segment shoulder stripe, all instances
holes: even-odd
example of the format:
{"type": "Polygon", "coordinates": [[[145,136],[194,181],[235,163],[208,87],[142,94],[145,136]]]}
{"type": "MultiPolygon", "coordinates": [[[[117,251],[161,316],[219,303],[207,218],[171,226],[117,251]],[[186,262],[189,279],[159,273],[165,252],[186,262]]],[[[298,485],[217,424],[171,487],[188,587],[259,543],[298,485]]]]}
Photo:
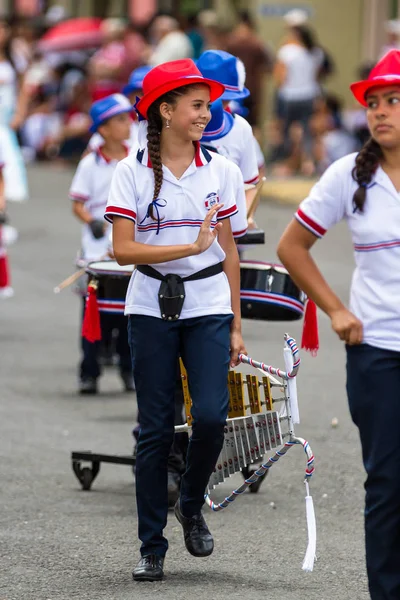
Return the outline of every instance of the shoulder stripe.
{"type": "Polygon", "coordinates": [[[113,216],[117,216],[124,217],[136,222],[136,213],[132,210],[114,206],[107,206],[104,217],[106,220],[112,223],[113,216]]]}
{"type": "Polygon", "coordinates": [[[325,234],[327,230],[322,227],[317,223],[309,217],[299,208],[297,212],[295,213],[295,217],[298,221],[301,224],[312,233],[317,237],[320,238],[325,234]]]}
{"type": "Polygon", "coordinates": [[[217,215],[217,220],[219,220],[227,218],[232,216],[238,212],[238,210],[236,204],[235,204],[230,207],[224,210],[220,210],[217,215]]]}

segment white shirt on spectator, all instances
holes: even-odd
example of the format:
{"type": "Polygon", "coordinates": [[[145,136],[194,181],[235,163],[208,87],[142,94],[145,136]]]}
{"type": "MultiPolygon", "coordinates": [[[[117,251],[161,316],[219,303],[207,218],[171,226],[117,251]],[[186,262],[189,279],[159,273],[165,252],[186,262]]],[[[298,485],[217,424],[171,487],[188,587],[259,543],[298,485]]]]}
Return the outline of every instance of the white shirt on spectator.
{"type": "Polygon", "coordinates": [[[172,31],[164,36],[157,45],[154,50],[149,59],[148,64],[153,67],[166,62],[187,58],[191,58],[193,55],[193,47],[189,39],[186,34],[180,31],[172,31]]]}
{"type": "Polygon", "coordinates": [[[203,135],[202,141],[208,145],[214,147],[221,154],[236,164],[239,168],[243,177],[244,183],[249,184],[256,184],[259,179],[258,161],[257,157],[255,141],[251,126],[244,118],[239,115],[235,115],[232,129],[224,136],[215,140],[207,141],[207,134],[203,135]]]}
{"type": "Polygon", "coordinates": [[[280,88],[279,93],[282,98],[288,101],[296,101],[309,100],[318,96],[320,92],[320,87],[316,77],[323,61],[323,51],[319,48],[314,48],[311,52],[299,45],[290,43],[281,47],[277,54],[277,59],[287,67],[286,80],[280,88]]]}
{"type": "Polygon", "coordinates": [[[352,237],[356,267],[352,279],[350,299],[350,310],[363,322],[364,334],[363,342],[372,346],[400,352],[400,195],[386,173],[379,166],[366,191],[366,201],[363,212],[355,211],[353,204],[353,196],[359,185],[351,177],[357,154],[353,153],[337,161],[331,165],[312,189],[308,197],[301,204],[295,216],[297,220],[317,237],[322,237],[328,229],[343,219],[347,221],[352,237]]]}

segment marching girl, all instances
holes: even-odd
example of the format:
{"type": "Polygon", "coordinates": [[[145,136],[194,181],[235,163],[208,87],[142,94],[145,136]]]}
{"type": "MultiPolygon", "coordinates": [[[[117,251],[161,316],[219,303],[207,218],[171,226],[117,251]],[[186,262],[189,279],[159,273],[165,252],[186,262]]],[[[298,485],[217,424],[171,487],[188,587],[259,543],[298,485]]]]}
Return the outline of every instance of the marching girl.
{"type": "Polygon", "coordinates": [[[372,70],[367,80],[352,84],[351,89],[356,99],[367,108],[367,118],[371,137],[359,153],[346,156],[331,165],[300,207],[281,239],[278,249],[278,255],[295,281],[331,319],[332,328],[346,344],[347,360],[347,392],[352,419],[359,429],[364,466],[367,472],[365,517],[366,555],[371,600],[398,600],[400,596],[400,445],[399,425],[400,419],[400,200],[400,51],[390,51],[372,70]],[[310,254],[311,247],[331,226],[346,218],[353,240],[356,266],[351,287],[350,310],[346,308],[326,282],[310,254]]]}
{"type": "Polygon", "coordinates": [[[223,157],[203,149],[198,143],[210,118],[209,105],[225,90],[221,84],[203,77],[192,60],[184,59],[159,65],[150,71],[143,83],[144,94],[136,108],[147,123],[147,141],[132,150],[129,156],[118,165],[113,178],[105,217],[113,222],[113,244],[115,257],[120,264],[137,264],[126,297],[126,312],[129,316],[129,333],[141,426],[137,451],[136,474],[136,493],[142,558],[132,573],[135,580],[153,581],[163,578],[163,561],[169,544],[163,534],[168,512],[167,481],[167,461],[174,433],[174,399],[177,359],[180,354],[186,366],[193,404],[193,429],[187,456],[186,470],[182,478],[180,497],[175,506],[175,514],[183,529],[186,548],[193,556],[208,556],[213,550],[213,539],[201,513],[205,490],[223,443],[223,430],[228,408],[227,374],[229,366],[238,364],[238,354],[244,351],[240,318],[239,261],[229,219],[244,201],[243,183],[239,169],[223,157]]]}

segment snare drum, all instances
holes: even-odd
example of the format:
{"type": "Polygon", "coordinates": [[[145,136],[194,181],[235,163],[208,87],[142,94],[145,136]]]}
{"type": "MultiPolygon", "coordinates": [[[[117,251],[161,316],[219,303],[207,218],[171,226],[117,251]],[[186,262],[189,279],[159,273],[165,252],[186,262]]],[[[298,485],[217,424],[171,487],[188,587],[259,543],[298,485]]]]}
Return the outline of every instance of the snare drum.
{"type": "Polygon", "coordinates": [[[243,318],[273,321],[290,321],[302,318],[304,311],[305,295],[292,280],[284,266],[265,262],[248,260],[240,262],[241,313],[243,318]]]}
{"type": "Polygon", "coordinates": [[[91,262],[87,265],[86,270],[90,280],[97,282],[97,300],[100,313],[101,312],[119,314],[123,314],[125,307],[125,300],[128,286],[134,267],[133,265],[121,266],[114,260],[100,261],[91,262]]]}

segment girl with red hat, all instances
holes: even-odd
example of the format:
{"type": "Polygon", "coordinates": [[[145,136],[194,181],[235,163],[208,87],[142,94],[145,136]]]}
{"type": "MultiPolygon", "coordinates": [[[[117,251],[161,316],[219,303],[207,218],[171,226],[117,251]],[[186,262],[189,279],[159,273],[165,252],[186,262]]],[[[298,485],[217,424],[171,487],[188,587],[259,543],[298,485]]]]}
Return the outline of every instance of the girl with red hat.
{"type": "Polygon", "coordinates": [[[186,466],[181,483],[180,497],[175,506],[175,514],[183,529],[186,548],[193,556],[208,556],[213,550],[213,540],[201,512],[205,490],[223,443],[223,433],[228,407],[227,375],[229,366],[238,365],[238,354],[245,351],[241,333],[240,310],[239,261],[229,219],[245,201],[242,178],[238,167],[220,155],[209,152],[198,143],[210,118],[210,104],[224,92],[224,85],[203,77],[191,59],[185,59],[158,65],[143,80],[143,96],[135,107],[143,120],[137,143],[126,160],[119,163],[114,174],[105,218],[113,222],[113,250],[119,265],[137,264],[128,288],[125,311],[129,318],[129,334],[140,419],[140,434],[137,449],[136,474],[136,493],[142,558],[133,572],[133,579],[140,581],[153,581],[163,578],[163,561],[169,544],[163,534],[167,519],[168,506],[167,483],[167,461],[174,434],[174,399],[177,359],[180,354],[187,370],[192,403],[193,425],[186,466]]]}
{"type": "Polygon", "coordinates": [[[283,234],[278,247],[278,255],[295,281],[331,319],[332,328],[346,344],[347,360],[347,392],[352,419],[359,429],[364,465],[367,473],[365,518],[366,552],[369,587],[372,600],[398,600],[400,596],[400,374],[400,75],[400,51],[391,51],[374,67],[367,80],[351,84],[351,90],[358,101],[367,108],[367,118],[371,137],[359,153],[351,154],[333,163],[300,206],[293,220],[283,234]],[[327,283],[310,255],[311,246],[331,227],[342,219],[346,220],[352,235],[356,267],[351,286],[350,310],[346,308],[327,283]]]}

